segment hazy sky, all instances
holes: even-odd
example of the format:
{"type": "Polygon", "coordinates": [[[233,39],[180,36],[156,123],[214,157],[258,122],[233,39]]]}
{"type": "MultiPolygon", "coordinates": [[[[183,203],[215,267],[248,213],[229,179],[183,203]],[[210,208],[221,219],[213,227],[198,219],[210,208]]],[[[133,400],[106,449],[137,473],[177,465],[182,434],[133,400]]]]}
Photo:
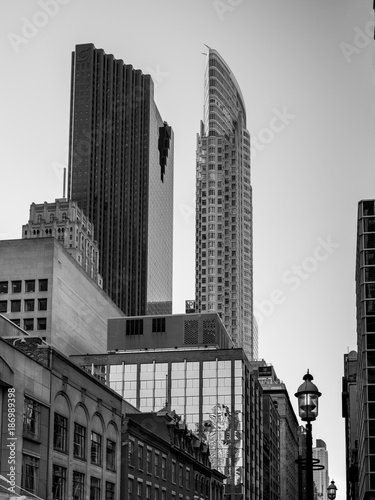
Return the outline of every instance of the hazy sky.
{"type": "Polygon", "coordinates": [[[67,162],[71,54],[76,44],[89,42],[154,77],[155,99],[162,116],[175,130],[174,313],[184,312],[184,300],[194,298],[195,182],[195,156],[196,138],[203,109],[204,43],[219,51],[233,71],[244,95],[247,111],[247,126],[252,138],[252,172],[254,227],[254,305],[259,324],[260,357],[273,364],[278,375],[286,384],[295,409],[294,395],[308,367],[322,393],[319,418],[313,426],[313,436],[325,440],[329,453],[329,475],[337,482],[339,500],[345,499],[344,423],[341,414],[341,386],[344,353],[356,348],[355,293],[356,206],[360,199],[375,198],[374,171],[374,42],[371,38],[373,18],[372,0],[132,0],[1,0],[0,8],[2,78],[1,82],[0,157],[3,180],[0,187],[1,239],[21,238],[21,226],[28,221],[29,205],[62,197],[62,171],[67,162]]]}

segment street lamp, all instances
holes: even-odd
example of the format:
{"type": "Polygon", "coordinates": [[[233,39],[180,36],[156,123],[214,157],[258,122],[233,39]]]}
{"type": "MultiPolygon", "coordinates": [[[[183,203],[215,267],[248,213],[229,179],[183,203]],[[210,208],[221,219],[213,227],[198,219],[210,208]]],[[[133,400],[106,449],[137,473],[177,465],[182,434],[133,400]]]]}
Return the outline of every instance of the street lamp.
{"type": "Polygon", "coordinates": [[[330,484],[327,489],[327,495],[329,500],[332,500],[336,498],[336,493],[337,487],[335,486],[335,482],[332,480],[330,484]]]}
{"type": "Polygon", "coordinates": [[[295,394],[298,399],[299,414],[301,419],[306,422],[306,459],[305,463],[306,467],[306,486],[307,500],[313,500],[314,496],[313,473],[314,463],[312,455],[312,427],[311,422],[315,420],[318,415],[318,399],[321,395],[316,385],[312,383],[313,377],[308,370],[303,378],[304,382],[300,386],[295,394]]]}

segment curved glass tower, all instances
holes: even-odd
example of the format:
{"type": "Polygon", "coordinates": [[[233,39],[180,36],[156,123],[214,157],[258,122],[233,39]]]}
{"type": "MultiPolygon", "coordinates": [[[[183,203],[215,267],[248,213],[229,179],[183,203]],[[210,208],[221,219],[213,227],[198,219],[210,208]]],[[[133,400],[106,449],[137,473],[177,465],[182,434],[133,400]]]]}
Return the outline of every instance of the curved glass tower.
{"type": "Polygon", "coordinates": [[[204,117],[197,140],[196,195],[196,307],[199,312],[218,312],[236,345],[243,348],[249,359],[257,359],[258,347],[256,330],[253,326],[253,283],[252,260],[252,192],[250,170],[250,137],[246,127],[246,110],[241,90],[232,72],[217,51],[209,48],[205,72],[204,95],[204,117]]]}

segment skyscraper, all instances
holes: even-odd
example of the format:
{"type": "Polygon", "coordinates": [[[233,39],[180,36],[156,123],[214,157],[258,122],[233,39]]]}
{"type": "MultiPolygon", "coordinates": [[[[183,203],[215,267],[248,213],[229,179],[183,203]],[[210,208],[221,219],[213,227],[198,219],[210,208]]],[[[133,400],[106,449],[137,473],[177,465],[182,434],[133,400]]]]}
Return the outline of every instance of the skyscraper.
{"type": "Polygon", "coordinates": [[[313,470],[313,478],[315,486],[317,493],[318,499],[325,499],[327,494],[327,489],[329,484],[328,465],[328,453],[326,445],[324,441],[320,439],[316,439],[316,446],[313,450],[313,458],[319,460],[320,465],[324,466],[324,470],[313,470]]]}
{"type": "Polygon", "coordinates": [[[100,254],[100,273],[103,278],[103,288],[116,304],[128,315],[172,313],[172,243],[173,221],[173,133],[161,117],[154,101],[151,75],[146,75],[90,44],[76,45],[72,60],[71,99],[68,187],[69,199],[75,201],[94,225],[100,254]],[[164,141],[166,128],[170,134],[170,140],[164,141]],[[163,148],[159,158],[159,147],[163,148]]]}
{"type": "Polygon", "coordinates": [[[357,428],[358,450],[358,500],[369,500],[375,497],[375,200],[361,200],[358,206],[357,246],[356,263],[357,340],[357,372],[356,376],[357,390],[357,428]]]}
{"type": "Polygon", "coordinates": [[[209,48],[205,72],[204,97],[204,117],[197,140],[196,193],[196,307],[199,312],[217,311],[236,345],[243,348],[249,359],[257,359],[258,351],[257,337],[253,326],[253,284],[252,261],[252,191],[250,175],[250,137],[246,127],[246,114],[244,100],[239,86],[233,74],[223,59],[216,50],[209,48]]]}

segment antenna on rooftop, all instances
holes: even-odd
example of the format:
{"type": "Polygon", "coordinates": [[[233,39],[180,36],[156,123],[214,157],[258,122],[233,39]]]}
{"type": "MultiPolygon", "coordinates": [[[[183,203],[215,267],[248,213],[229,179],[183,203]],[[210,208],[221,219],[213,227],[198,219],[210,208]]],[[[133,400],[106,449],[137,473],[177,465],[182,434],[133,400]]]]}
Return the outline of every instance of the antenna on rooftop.
{"type": "Polygon", "coordinates": [[[63,180],[63,197],[65,200],[65,196],[66,192],[65,193],[66,187],[66,167],[64,167],[63,180]]]}

